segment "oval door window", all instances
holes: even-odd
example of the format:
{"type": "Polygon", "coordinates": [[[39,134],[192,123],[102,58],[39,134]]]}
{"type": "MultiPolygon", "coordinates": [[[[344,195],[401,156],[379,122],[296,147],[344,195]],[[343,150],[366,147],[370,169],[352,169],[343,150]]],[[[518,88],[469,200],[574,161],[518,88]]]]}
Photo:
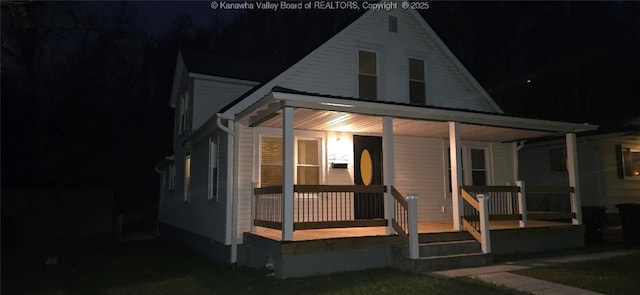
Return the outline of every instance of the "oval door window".
{"type": "Polygon", "coordinates": [[[373,173],[372,168],[372,161],[371,156],[368,150],[364,149],[361,154],[360,161],[360,172],[362,180],[364,185],[370,185],[372,180],[373,173]]]}

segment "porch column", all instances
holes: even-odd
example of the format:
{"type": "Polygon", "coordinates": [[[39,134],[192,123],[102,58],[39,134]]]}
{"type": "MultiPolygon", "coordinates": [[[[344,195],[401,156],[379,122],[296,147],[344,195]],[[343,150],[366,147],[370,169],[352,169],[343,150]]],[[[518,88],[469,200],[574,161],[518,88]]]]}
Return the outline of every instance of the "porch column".
{"type": "Polygon", "coordinates": [[[573,192],[571,195],[571,208],[573,213],[574,211],[575,216],[572,220],[572,224],[577,225],[582,224],[581,210],[580,193],[580,186],[578,170],[578,159],[577,152],[576,137],[575,133],[567,133],[566,136],[567,160],[567,167],[569,179],[569,186],[573,188],[573,192]]]}
{"type": "Polygon", "coordinates": [[[393,133],[393,118],[386,116],[383,119],[383,178],[387,187],[385,196],[386,200],[385,205],[385,217],[387,220],[387,226],[386,233],[387,235],[396,234],[396,233],[392,225],[392,219],[395,218],[395,210],[393,197],[391,194],[391,186],[395,185],[394,176],[394,149],[393,140],[394,142],[393,133]]]}
{"type": "Polygon", "coordinates": [[[459,122],[449,121],[449,132],[450,146],[451,186],[453,225],[454,230],[461,231],[461,221],[462,203],[460,199],[460,186],[462,183],[462,174],[461,159],[459,122]]]}
{"type": "Polygon", "coordinates": [[[285,107],[283,111],[283,126],[282,130],[283,146],[283,164],[282,197],[282,241],[293,241],[294,219],[294,152],[293,115],[293,108],[289,107],[285,107]]]}

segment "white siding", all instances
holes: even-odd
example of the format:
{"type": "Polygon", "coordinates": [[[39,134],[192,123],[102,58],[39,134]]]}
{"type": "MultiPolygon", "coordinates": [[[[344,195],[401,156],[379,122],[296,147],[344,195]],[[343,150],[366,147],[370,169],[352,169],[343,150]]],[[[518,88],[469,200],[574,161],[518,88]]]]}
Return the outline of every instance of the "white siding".
{"type": "Polygon", "coordinates": [[[421,24],[406,11],[400,10],[374,12],[366,14],[338,35],[288,70],[278,83],[279,86],[315,93],[357,97],[357,49],[374,50],[378,52],[379,100],[409,103],[408,57],[425,58],[427,92],[427,104],[438,106],[487,111],[495,111],[488,102],[455,65],[432,37],[427,35],[421,24]],[[398,33],[392,33],[387,31],[387,18],[389,14],[398,16],[398,33]]]}
{"type": "Polygon", "coordinates": [[[549,155],[551,149],[561,148],[567,148],[563,141],[540,147],[526,145],[523,149],[519,151],[519,174],[521,179],[532,185],[561,186],[568,186],[568,176],[567,171],[556,171],[552,170],[549,155]]]}
{"type": "MultiPolygon", "coordinates": [[[[618,165],[616,155],[616,144],[622,144],[628,147],[634,146],[626,142],[600,141],[599,146],[602,164],[601,176],[603,179],[602,183],[604,183],[602,201],[601,205],[608,207],[607,213],[618,212],[616,204],[627,203],[640,203],[640,180],[630,179],[623,179],[619,178],[617,169],[618,165]]],[[[640,149],[640,145],[635,145],[635,148],[640,149]]]]}
{"type": "Polygon", "coordinates": [[[225,210],[226,206],[225,199],[221,197],[219,201],[209,200],[207,196],[208,166],[208,142],[204,141],[203,143],[196,146],[191,150],[192,164],[191,193],[190,202],[184,202],[183,196],[184,192],[184,153],[175,155],[176,161],[176,184],[175,191],[171,194],[167,194],[161,204],[160,221],[221,243],[225,243],[225,210]]]}
{"type": "Polygon", "coordinates": [[[251,89],[256,84],[251,82],[229,81],[216,81],[199,79],[195,78],[194,83],[193,108],[192,106],[193,113],[192,130],[196,130],[212,116],[216,114],[219,110],[230,103],[237,98],[251,89]]]}
{"type": "Polygon", "coordinates": [[[443,141],[439,139],[435,139],[412,137],[405,137],[395,136],[394,141],[395,181],[395,185],[400,192],[405,195],[412,194],[418,194],[418,213],[420,221],[451,220],[451,200],[447,196],[445,192],[445,180],[444,175],[445,171],[444,160],[445,151],[443,141]],[[442,212],[442,206],[445,206],[445,212],[442,212]]]}
{"type": "Polygon", "coordinates": [[[513,145],[510,143],[493,143],[491,146],[491,151],[492,165],[491,170],[493,175],[489,185],[515,185],[514,160],[513,145]]]}
{"type": "Polygon", "coordinates": [[[237,219],[238,217],[238,226],[237,230],[238,242],[242,244],[243,237],[242,233],[247,232],[251,230],[251,226],[253,187],[254,151],[254,129],[243,126],[236,123],[236,133],[238,137],[236,141],[237,147],[236,147],[238,163],[237,168],[238,181],[237,186],[238,208],[237,219]]]}

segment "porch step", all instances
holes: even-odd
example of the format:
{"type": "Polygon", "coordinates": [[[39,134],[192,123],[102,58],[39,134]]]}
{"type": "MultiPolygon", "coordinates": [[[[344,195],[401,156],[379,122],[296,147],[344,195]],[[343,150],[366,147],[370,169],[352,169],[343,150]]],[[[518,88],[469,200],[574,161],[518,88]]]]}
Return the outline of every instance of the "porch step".
{"type": "Polygon", "coordinates": [[[481,245],[475,240],[461,240],[463,241],[440,242],[429,243],[425,243],[419,244],[419,253],[420,257],[430,257],[451,255],[481,253],[481,245]]]}
{"type": "Polygon", "coordinates": [[[491,254],[477,253],[473,253],[471,254],[460,254],[440,256],[422,257],[418,259],[410,259],[406,258],[399,264],[394,265],[404,270],[408,270],[416,272],[428,272],[442,270],[462,268],[482,266],[492,263],[493,259],[491,254]]]}
{"type": "Polygon", "coordinates": [[[419,234],[419,243],[445,242],[455,241],[472,240],[474,239],[472,235],[465,231],[461,231],[457,232],[452,232],[430,233],[423,233],[419,234]]]}
{"type": "Polygon", "coordinates": [[[394,266],[401,269],[418,272],[423,272],[450,269],[480,266],[490,264],[493,259],[492,255],[482,253],[480,243],[474,239],[466,232],[457,232],[453,233],[448,233],[428,234],[420,236],[419,253],[419,259],[409,259],[409,246],[405,243],[392,246],[392,257],[394,266]],[[429,242],[422,242],[425,240],[429,242]]]}

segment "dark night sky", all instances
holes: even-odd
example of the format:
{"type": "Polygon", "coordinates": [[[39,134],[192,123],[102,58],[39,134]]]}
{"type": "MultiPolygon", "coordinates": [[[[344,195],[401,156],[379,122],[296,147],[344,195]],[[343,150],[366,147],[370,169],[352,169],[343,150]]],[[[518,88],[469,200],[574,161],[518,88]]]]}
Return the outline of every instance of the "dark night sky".
{"type": "MultiPolygon", "coordinates": [[[[429,9],[420,12],[454,53],[505,110],[510,113],[570,121],[601,123],[613,115],[620,116],[621,104],[626,104],[625,110],[640,113],[640,4],[636,2],[615,1],[599,2],[555,2],[551,1],[529,2],[469,2],[431,1],[429,9]]],[[[169,29],[174,17],[188,14],[196,25],[209,27],[216,16],[226,23],[242,11],[214,10],[210,8],[210,1],[182,2],[165,1],[161,2],[134,2],[139,11],[140,24],[153,35],[161,34],[169,29]]]]}
{"type": "MultiPolygon", "coordinates": [[[[640,113],[640,2],[444,2],[430,1],[430,8],[420,12],[452,51],[506,112],[525,116],[608,125],[640,113]]],[[[136,10],[136,25],[147,33],[154,46],[164,46],[164,51],[144,63],[149,73],[162,76],[153,83],[136,90],[148,96],[138,96],[124,93],[130,101],[121,101],[104,96],[101,106],[90,100],[81,89],[74,92],[85,105],[66,102],[67,96],[39,110],[49,116],[49,109],[61,108],[56,118],[72,117],[76,121],[60,122],[38,122],[43,117],[30,111],[29,99],[16,96],[13,83],[8,84],[3,72],[2,123],[2,186],[48,186],[71,176],[79,179],[86,177],[90,186],[116,187],[124,183],[152,196],[158,185],[153,167],[163,156],[171,153],[170,141],[171,113],[169,106],[170,85],[178,49],[167,45],[166,34],[173,29],[175,17],[188,15],[192,23],[205,29],[226,32],[226,36],[251,44],[246,37],[263,31],[263,27],[250,22],[245,28],[235,19],[244,12],[212,10],[210,1],[184,2],[158,1],[131,2],[136,10]],[[64,114],[75,110],[81,116],[64,114]],[[55,180],[47,182],[41,180],[48,177],[55,180]]],[[[281,41],[258,48],[280,52],[300,40],[287,37],[304,32],[319,31],[329,23],[305,21],[299,25],[283,25],[281,41]],[[286,48],[269,49],[268,45],[282,46],[286,48]]],[[[111,42],[106,44],[118,50],[140,50],[132,45],[111,42]]],[[[92,2],[95,8],[107,11],[114,2],[92,2]]],[[[90,63],[87,72],[97,76],[109,74],[108,70],[92,69],[90,63]]],[[[110,66],[135,62],[123,59],[110,61],[110,66]]],[[[3,43],[7,24],[3,5],[3,43]]],[[[212,45],[189,44],[193,47],[205,48],[212,45]]],[[[7,57],[3,44],[3,59],[7,57]]],[[[72,187],[77,182],[68,181],[72,187]]],[[[154,79],[141,77],[145,81],[154,79]]]]}

